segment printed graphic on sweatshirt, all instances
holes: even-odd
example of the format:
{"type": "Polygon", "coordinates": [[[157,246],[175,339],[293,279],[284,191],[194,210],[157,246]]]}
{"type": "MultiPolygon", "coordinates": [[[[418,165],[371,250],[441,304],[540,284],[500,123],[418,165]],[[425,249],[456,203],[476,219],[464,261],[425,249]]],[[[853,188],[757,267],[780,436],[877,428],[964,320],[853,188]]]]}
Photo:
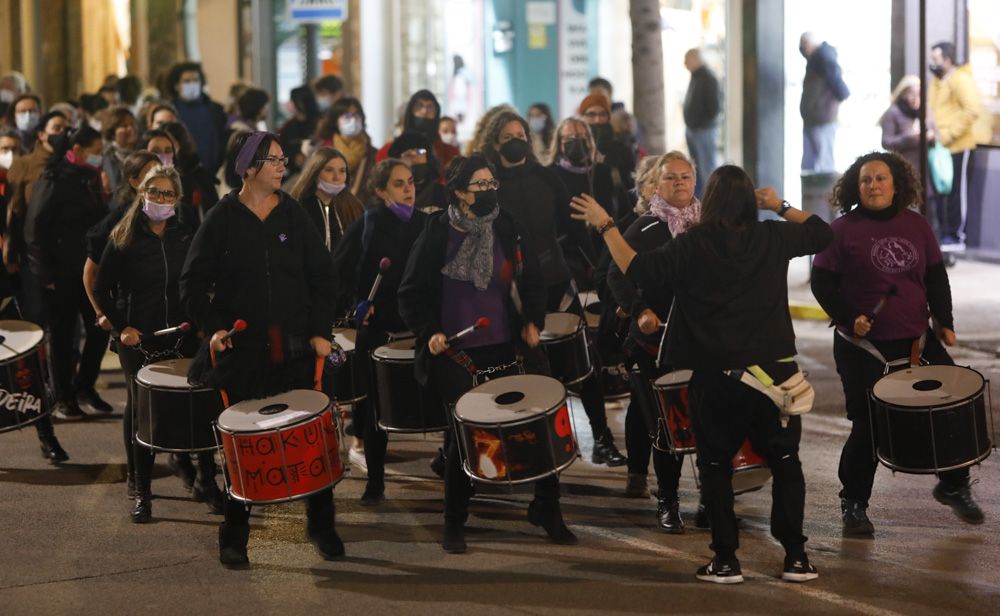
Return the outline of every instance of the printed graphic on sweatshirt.
{"type": "Polygon", "coordinates": [[[871,255],[872,264],[880,271],[893,274],[909,271],[915,267],[919,260],[919,254],[915,245],[907,239],[900,237],[887,237],[876,240],[872,246],[871,255]]]}

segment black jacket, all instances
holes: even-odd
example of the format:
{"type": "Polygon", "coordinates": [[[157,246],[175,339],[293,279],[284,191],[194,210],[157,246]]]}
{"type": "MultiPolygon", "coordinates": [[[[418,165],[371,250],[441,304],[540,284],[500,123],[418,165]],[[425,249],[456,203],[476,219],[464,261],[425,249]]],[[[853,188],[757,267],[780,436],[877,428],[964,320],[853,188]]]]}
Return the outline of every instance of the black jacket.
{"type": "Polygon", "coordinates": [[[95,286],[95,295],[99,308],[119,332],[127,326],[134,327],[144,334],[149,334],[156,330],[178,325],[187,319],[181,307],[178,283],[192,238],[191,231],[174,218],[168,220],[162,237],[156,235],[149,229],[145,216],[140,213],[135,219],[133,241],[123,249],[118,249],[112,242],[108,242],[101,259],[95,286]]]}
{"type": "Polygon", "coordinates": [[[53,167],[48,167],[35,185],[28,208],[24,230],[30,265],[42,285],[56,283],[57,287],[66,284],[79,284],[87,254],[86,232],[107,213],[102,194],[99,175],[96,171],[61,160],[53,167]]]}
{"type": "Polygon", "coordinates": [[[386,256],[392,264],[385,273],[373,301],[375,312],[368,325],[372,331],[399,332],[407,329],[399,313],[397,292],[412,248],[425,225],[428,215],[415,209],[410,220],[404,223],[386,206],[375,206],[365,211],[364,216],[348,228],[333,254],[334,268],[338,276],[337,310],[349,309],[356,303],[366,299],[379,271],[379,262],[386,256]]]}
{"type": "Polygon", "coordinates": [[[305,345],[310,337],[331,335],[335,281],[328,252],[302,207],[284,192],[279,192],[280,202],[263,222],[239,201],[237,190],[223,197],[210,212],[195,234],[180,280],[181,309],[208,333],[231,328],[236,319],[247,321],[247,330],[240,335],[240,342],[264,348],[277,332],[285,344],[294,343],[305,345]]]}
{"type": "Polygon", "coordinates": [[[787,265],[791,258],[819,252],[833,240],[833,233],[829,226],[815,215],[802,224],[772,221],[758,222],[744,230],[699,225],[654,251],[636,255],[625,275],[641,289],[670,284],[674,290],[676,304],[667,335],[667,356],[675,368],[706,369],[737,369],[794,356],[796,352],[787,295],[787,265]]]}
{"type": "Polygon", "coordinates": [[[347,229],[363,215],[364,208],[360,201],[346,188],[331,200],[332,209],[324,206],[315,193],[308,196],[302,195],[302,205],[315,225],[325,246],[327,238],[327,229],[329,228],[330,252],[333,253],[347,229]]]}
{"type": "MultiPolygon", "coordinates": [[[[629,335],[635,339],[654,344],[658,343],[659,333],[653,337],[645,335],[639,330],[636,319],[647,308],[651,309],[663,324],[667,322],[673,300],[673,290],[668,283],[657,286],[651,285],[639,290],[621,271],[613,261],[608,267],[607,282],[615,301],[629,316],[629,335]]],[[[628,227],[623,236],[632,248],[639,254],[649,253],[664,246],[672,240],[668,225],[652,214],[645,214],[637,219],[628,227]]]]}
{"type": "Polygon", "coordinates": [[[500,166],[496,168],[499,183],[498,198],[501,209],[510,214],[523,232],[526,244],[537,260],[544,284],[550,286],[566,283],[570,280],[570,271],[558,240],[561,231],[573,228],[568,206],[569,196],[565,187],[553,171],[533,162],[525,162],[524,164],[508,168],[500,166]]]}
{"type": "MultiPolygon", "coordinates": [[[[443,331],[441,321],[443,297],[442,269],[445,264],[448,243],[449,221],[447,211],[431,214],[426,227],[414,246],[398,291],[400,313],[407,326],[417,336],[415,373],[421,383],[428,384],[432,356],[427,347],[427,342],[433,334],[443,331]]],[[[512,339],[518,338],[524,323],[532,322],[542,331],[544,325],[546,293],[535,259],[514,218],[502,210],[493,223],[493,229],[506,257],[514,264],[514,284],[521,303],[520,312],[509,297],[508,310],[512,339]]]]}
{"type": "Polygon", "coordinates": [[[837,119],[839,104],[850,96],[849,90],[842,78],[841,69],[837,61],[837,51],[824,41],[808,59],[803,85],[803,91],[800,103],[800,112],[805,126],[813,126],[831,123],[837,119]]]}
{"type": "Polygon", "coordinates": [[[702,129],[714,126],[720,111],[720,93],[718,80],[712,72],[704,65],[692,72],[683,107],[683,115],[686,127],[690,129],[702,129]]]}
{"type": "Polygon", "coordinates": [[[181,222],[193,229],[197,229],[208,212],[220,200],[217,188],[219,183],[215,176],[203,166],[196,155],[180,161],[177,169],[181,177],[183,196],[179,213],[181,222]]]}

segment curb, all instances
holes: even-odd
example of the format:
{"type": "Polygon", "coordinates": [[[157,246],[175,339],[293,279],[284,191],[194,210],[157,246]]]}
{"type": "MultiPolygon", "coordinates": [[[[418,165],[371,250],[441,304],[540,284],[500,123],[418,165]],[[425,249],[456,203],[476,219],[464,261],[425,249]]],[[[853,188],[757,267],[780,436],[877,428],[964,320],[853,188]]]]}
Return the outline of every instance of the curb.
{"type": "Polygon", "coordinates": [[[792,318],[799,319],[826,321],[831,319],[818,304],[805,302],[789,301],[789,312],[792,318]]]}

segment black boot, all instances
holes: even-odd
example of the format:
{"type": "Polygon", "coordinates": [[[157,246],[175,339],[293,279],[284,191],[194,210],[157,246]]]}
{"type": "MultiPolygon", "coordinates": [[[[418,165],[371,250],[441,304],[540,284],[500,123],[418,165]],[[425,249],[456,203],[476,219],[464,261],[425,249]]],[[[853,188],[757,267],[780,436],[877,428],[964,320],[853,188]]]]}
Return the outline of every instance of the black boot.
{"type": "Polygon", "coordinates": [[[981,524],[984,520],[984,513],[972,497],[970,481],[966,480],[958,485],[949,485],[942,481],[937,484],[933,491],[934,498],[939,502],[952,508],[953,512],[963,521],[970,524],[981,524]]]}
{"type": "Polygon", "coordinates": [[[375,506],[381,504],[385,499],[385,490],[384,485],[373,481],[369,475],[369,478],[364,492],[360,500],[361,504],[365,506],[375,506]]]}
{"type": "Polygon", "coordinates": [[[242,568],[248,566],[247,545],[249,537],[249,524],[232,526],[222,523],[219,528],[219,559],[222,564],[231,568],[242,568]]]}
{"type": "Polygon", "coordinates": [[[127,498],[130,500],[134,500],[136,495],[136,485],[134,472],[127,474],[127,498]]]}
{"type": "Polygon", "coordinates": [[[438,448],[437,453],[430,463],[430,468],[434,474],[440,478],[444,478],[445,468],[445,456],[443,448],[438,448]]]}
{"type": "Polygon", "coordinates": [[[53,435],[39,436],[40,447],[43,458],[47,459],[52,464],[59,464],[68,460],[69,456],[63,449],[53,433],[53,435]]]}
{"type": "Polygon", "coordinates": [[[530,504],[528,510],[528,520],[532,525],[543,527],[553,543],[564,545],[572,545],[578,543],[578,539],[572,531],[566,526],[562,517],[558,500],[542,500],[535,498],[530,504]]]}
{"type": "Polygon", "coordinates": [[[318,495],[310,498],[307,502],[307,518],[306,537],[315,547],[321,556],[326,560],[333,560],[344,556],[345,552],[344,544],[335,529],[335,510],[332,493],[323,492],[318,495]]]}
{"type": "Polygon", "coordinates": [[[190,454],[184,453],[180,454],[170,454],[168,457],[168,466],[175,476],[179,477],[183,481],[184,485],[187,490],[192,490],[197,476],[197,472],[190,458],[190,454]]]}
{"type": "Polygon", "coordinates": [[[874,526],[866,514],[867,505],[857,500],[846,498],[841,498],[841,507],[843,522],[843,527],[842,531],[843,535],[872,535],[874,531],[874,526]]]}
{"type": "Polygon", "coordinates": [[[458,522],[446,520],[442,544],[443,551],[456,554],[465,553],[467,549],[467,545],[464,536],[464,524],[458,522]]]}
{"type": "Polygon", "coordinates": [[[225,495],[219,488],[215,477],[217,469],[212,452],[198,454],[198,465],[196,479],[192,489],[192,498],[197,502],[206,503],[213,514],[220,515],[224,514],[225,495]]]}
{"type": "Polygon", "coordinates": [[[615,467],[627,464],[627,459],[615,446],[612,434],[609,428],[600,435],[595,437],[591,459],[593,464],[605,464],[610,467],[615,467]]]}
{"type": "Polygon", "coordinates": [[[684,530],[684,525],[679,512],[679,498],[675,495],[664,497],[662,496],[658,498],[658,503],[657,518],[659,527],[666,532],[672,534],[683,534],[684,530]]]}
{"type": "Polygon", "coordinates": [[[152,499],[152,495],[148,485],[137,488],[135,496],[135,503],[130,515],[133,523],[142,524],[151,522],[152,499]]]}

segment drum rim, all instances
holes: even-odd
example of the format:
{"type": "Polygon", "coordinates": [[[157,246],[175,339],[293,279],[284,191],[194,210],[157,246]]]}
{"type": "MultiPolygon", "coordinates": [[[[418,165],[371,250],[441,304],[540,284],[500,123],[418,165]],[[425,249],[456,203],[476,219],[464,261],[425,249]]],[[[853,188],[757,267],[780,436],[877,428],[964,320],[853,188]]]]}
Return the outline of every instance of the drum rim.
{"type": "Polygon", "coordinates": [[[34,346],[27,350],[11,356],[5,359],[0,359],[0,366],[5,366],[24,357],[34,354],[40,354],[40,347],[45,343],[44,335],[43,333],[43,338],[34,346]]]}
{"type": "Polygon", "coordinates": [[[450,425],[445,425],[441,427],[437,427],[425,429],[419,429],[397,428],[388,426],[383,423],[381,418],[377,423],[382,430],[389,433],[410,434],[427,434],[447,431],[450,427],[450,425]]]}
{"type": "Polygon", "coordinates": [[[415,357],[407,359],[393,358],[381,357],[374,355],[374,350],[370,356],[372,361],[376,363],[399,364],[415,364],[415,357]]]}
{"type": "MultiPolygon", "coordinates": [[[[297,427],[303,424],[316,419],[326,412],[330,412],[334,420],[335,427],[339,429],[339,419],[338,414],[333,411],[333,404],[331,403],[324,409],[306,417],[300,417],[293,422],[288,424],[284,424],[276,430],[272,428],[268,429],[257,429],[250,431],[235,430],[222,427],[219,423],[218,417],[212,424],[219,432],[231,435],[250,435],[279,432],[290,428],[297,427]]],[[[224,413],[229,409],[224,409],[220,416],[224,413]]]]}
{"type": "Polygon", "coordinates": [[[331,483],[321,488],[306,493],[300,494],[290,497],[283,497],[279,499],[261,500],[256,500],[235,495],[232,490],[232,486],[229,486],[225,492],[229,498],[242,503],[254,505],[264,505],[279,504],[299,500],[319,493],[325,490],[335,488],[350,472],[349,465],[341,463],[342,473],[331,483]]]}
{"type": "Polygon", "coordinates": [[[921,475],[934,474],[970,467],[974,465],[979,464],[991,455],[994,446],[991,440],[987,439],[989,445],[984,453],[971,460],[955,465],[933,469],[925,469],[927,468],[916,469],[902,466],[892,463],[878,451],[878,447],[876,445],[876,454],[879,461],[888,468],[896,472],[921,475]]]}
{"type": "Polygon", "coordinates": [[[543,327],[539,332],[540,343],[545,344],[546,342],[553,343],[575,337],[579,334],[581,329],[587,329],[586,319],[573,312],[563,311],[546,312],[546,318],[550,315],[560,315],[564,314],[578,318],[578,325],[572,332],[556,335],[549,333],[546,335],[547,330],[545,330],[543,320],[543,327]]]}
{"type": "Polygon", "coordinates": [[[505,426],[516,425],[527,422],[539,417],[546,416],[554,410],[566,406],[569,412],[569,392],[567,388],[567,384],[554,377],[548,375],[530,374],[517,374],[513,375],[508,375],[492,379],[468,390],[453,403],[446,406],[450,409],[445,414],[458,419],[458,404],[464,396],[481,386],[490,383],[494,383],[511,378],[536,377],[553,380],[561,385],[563,389],[561,400],[557,406],[547,408],[543,411],[535,414],[530,417],[526,417],[516,423],[506,423],[502,424],[488,423],[483,423],[472,420],[465,422],[479,426],[488,426],[501,425],[505,426]]]}
{"type": "Polygon", "coordinates": [[[574,445],[575,453],[564,464],[560,465],[554,469],[539,475],[532,476],[531,478],[514,480],[486,479],[472,473],[470,467],[468,460],[462,460],[462,469],[471,480],[493,485],[517,485],[540,480],[554,474],[558,475],[564,470],[574,463],[580,456],[579,446],[574,437],[574,445]]]}
{"type": "Polygon", "coordinates": [[[202,448],[183,448],[183,449],[163,447],[151,444],[144,441],[138,436],[138,429],[135,435],[133,435],[133,439],[142,446],[154,452],[171,453],[199,453],[211,451],[217,451],[222,449],[221,444],[202,448]]]}
{"type": "Polygon", "coordinates": [[[900,404],[889,402],[878,397],[875,393],[875,386],[879,381],[896,373],[891,373],[882,377],[873,385],[869,391],[871,398],[875,401],[885,405],[898,408],[930,410],[944,410],[963,405],[975,399],[983,396],[989,381],[986,378],[982,373],[975,369],[967,366],[949,365],[941,365],[936,367],[958,368],[971,371],[977,374],[981,380],[980,388],[974,393],[964,398],[960,402],[950,401],[946,404],[936,405],[929,405],[925,404],[913,405],[900,404]]]}
{"type": "Polygon", "coordinates": [[[550,416],[553,412],[557,413],[564,406],[570,413],[568,397],[565,397],[558,407],[551,407],[542,412],[537,413],[531,416],[520,419],[515,422],[504,423],[486,422],[471,420],[464,420],[460,418],[457,413],[457,404],[452,409],[452,415],[457,423],[464,425],[469,425],[482,428],[487,427],[506,428],[515,427],[534,422],[550,416]]]}
{"type": "Polygon", "coordinates": [[[0,434],[8,432],[22,429],[33,424],[42,419],[46,416],[51,415],[52,410],[50,407],[37,415],[38,416],[33,417],[26,421],[18,423],[5,427],[0,427],[0,434]]]}
{"type": "Polygon", "coordinates": [[[175,388],[158,385],[152,385],[139,381],[137,377],[134,381],[137,387],[150,391],[179,392],[202,393],[212,393],[217,395],[218,391],[212,387],[192,386],[189,388],[175,388]]]}

